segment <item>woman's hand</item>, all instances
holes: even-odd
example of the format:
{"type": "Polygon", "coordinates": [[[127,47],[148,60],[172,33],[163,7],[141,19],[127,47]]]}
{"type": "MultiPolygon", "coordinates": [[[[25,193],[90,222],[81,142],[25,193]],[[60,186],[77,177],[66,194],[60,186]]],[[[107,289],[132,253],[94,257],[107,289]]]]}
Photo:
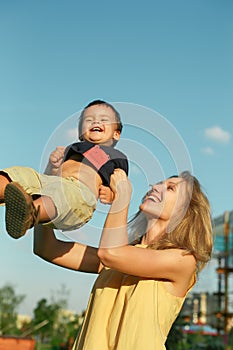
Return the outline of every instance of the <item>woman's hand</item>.
{"type": "Polygon", "coordinates": [[[115,169],[114,173],[111,175],[110,182],[110,187],[114,195],[114,199],[113,203],[118,203],[118,207],[120,205],[122,209],[129,204],[131,198],[132,192],[132,186],[125,172],[121,169],[115,169]]]}

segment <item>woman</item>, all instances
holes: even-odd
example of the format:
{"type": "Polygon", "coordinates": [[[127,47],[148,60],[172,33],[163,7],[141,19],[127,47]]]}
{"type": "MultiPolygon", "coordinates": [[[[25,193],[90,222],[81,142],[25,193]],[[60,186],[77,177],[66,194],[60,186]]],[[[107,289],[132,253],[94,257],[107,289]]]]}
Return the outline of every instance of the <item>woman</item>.
{"type": "Polygon", "coordinates": [[[107,216],[98,248],[83,245],[78,243],[64,242],[57,240],[52,230],[41,226],[36,226],[35,233],[34,253],[46,260],[58,265],[75,270],[99,274],[91,294],[83,326],[73,349],[92,350],[136,350],[165,349],[165,343],[167,335],[181,308],[187,293],[196,281],[196,274],[203,268],[210,258],[212,247],[212,235],[209,202],[201,190],[199,183],[196,178],[185,172],[176,177],[175,176],[153,186],[143,199],[139,212],[127,227],[128,208],[131,196],[131,185],[125,173],[121,170],[117,169],[111,177],[111,188],[115,196],[107,216]],[[130,229],[135,244],[128,244],[128,228],[130,229]]]}

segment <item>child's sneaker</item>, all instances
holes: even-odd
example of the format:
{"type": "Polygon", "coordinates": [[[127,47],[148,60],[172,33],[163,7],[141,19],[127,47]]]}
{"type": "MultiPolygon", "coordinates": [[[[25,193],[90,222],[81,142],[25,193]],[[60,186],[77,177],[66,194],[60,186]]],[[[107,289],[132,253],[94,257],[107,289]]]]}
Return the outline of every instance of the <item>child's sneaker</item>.
{"type": "Polygon", "coordinates": [[[9,235],[15,239],[19,238],[25,234],[28,229],[29,229],[39,222],[39,207],[38,210],[34,206],[32,197],[28,194],[26,192],[19,184],[15,182],[10,182],[6,187],[4,194],[4,200],[6,208],[5,220],[6,222],[6,229],[9,235]]]}

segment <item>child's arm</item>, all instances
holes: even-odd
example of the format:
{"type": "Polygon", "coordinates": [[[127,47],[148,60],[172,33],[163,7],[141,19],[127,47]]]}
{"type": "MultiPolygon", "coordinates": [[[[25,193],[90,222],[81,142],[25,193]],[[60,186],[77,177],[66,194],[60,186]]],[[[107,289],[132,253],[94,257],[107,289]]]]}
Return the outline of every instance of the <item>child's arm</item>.
{"type": "Polygon", "coordinates": [[[47,165],[44,173],[47,175],[57,175],[59,170],[59,168],[62,163],[64,157],[64,153],[66,148],[65,146],[58,146],[50,155],[48,164],[47,165]]]}
{"type": "Polygon", "coordinates": [[[111,187],[109,187],[102,185],[101,185],[99,189],[99,198],[101,202],[101,203],[106,204],[111,204],[114,198],[114,194],[110,188],[111,187]]]}

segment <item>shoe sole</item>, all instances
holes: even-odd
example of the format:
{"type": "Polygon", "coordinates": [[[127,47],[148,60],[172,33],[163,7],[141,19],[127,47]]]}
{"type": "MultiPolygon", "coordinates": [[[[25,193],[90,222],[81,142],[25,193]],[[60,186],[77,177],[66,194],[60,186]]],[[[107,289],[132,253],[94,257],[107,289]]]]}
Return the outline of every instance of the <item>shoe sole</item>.
{"type": "Polygon", "coordinates": [[[29,206],[31,201],[30,197],[27,199],[23,192],[24,191],[19,184],[9,183],[6,187],[4,195],[4,198],[6,209],[5,219],[6,223],[6,229],[9,235],[13,238],[17,239],[23,236],[26,232],[28,228],[25,227],[25,222],[27,218],[28,214],[29,206]]]}

